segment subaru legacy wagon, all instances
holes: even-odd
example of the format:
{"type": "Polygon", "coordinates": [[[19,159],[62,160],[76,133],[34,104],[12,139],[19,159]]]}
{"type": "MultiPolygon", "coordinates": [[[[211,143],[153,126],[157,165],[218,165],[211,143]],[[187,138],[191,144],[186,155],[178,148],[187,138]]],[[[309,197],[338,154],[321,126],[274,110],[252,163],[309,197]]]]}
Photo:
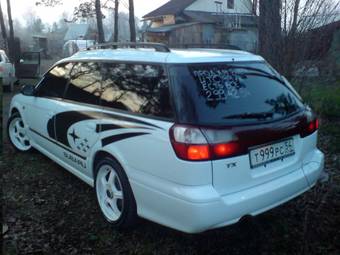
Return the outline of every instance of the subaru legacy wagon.
{"type": "Polygon", "coordinates": [[[47,72],[36,86],[26,86],[12,99],[8,124],[8,132],[11,143],[19,151],[26,152],[34,148],[42,153],[94,188],[99,207],[106,220],[117,228],[133,227],[138,216],[187,233],[195,233],[236,223],[244,216],[254,216],[286,202],[310,189],[317,183],[324,166],[324,155],[317,147],[318,120],[287,80],[275,71],[262,57],[241,51],[206,49],[170,50],[165,45],[153,44],[134,44],[116,45],[97,45],[58,62],[47,72]]]}

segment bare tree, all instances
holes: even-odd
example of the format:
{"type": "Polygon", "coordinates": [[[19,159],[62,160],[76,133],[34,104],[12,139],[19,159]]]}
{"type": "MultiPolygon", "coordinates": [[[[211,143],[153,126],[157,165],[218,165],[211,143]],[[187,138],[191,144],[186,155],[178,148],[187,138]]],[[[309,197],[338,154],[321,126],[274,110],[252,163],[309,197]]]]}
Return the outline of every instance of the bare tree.
{"type": "MultiPolygon", "coordinates": [[[[282,16],[284,17],[282,21],[284,36],[282,46],[282,70],[285,75],[290,76],[292,75],[297,64],[303,60],[308,59],[311,51],[316,47],[319,47],[311,37],[313,33],[316,29],[332,22],[336,18],[338,11],[339,13],[340,2],[335,2],[332,0],[315,0],[311,1],[289,0],[284,0],[281,12],[282,16]]],[[[318,35],[321,39],[324,35],[321,31],[318,35]]],[[[324,52],[320,51],[320,58],[324,52]]]]}
{"type": "Polygon", "coordinates": [[[134,6],[134,2],[133,0],[129,0],[129,16],[130,32],[130,41],[132,42],[136,42],[136,30],[135,23],[134,6]]]}
{"type": "Polygon", "coordinates": [[[14,53],[15,53],[14,46],[14,41],[15,43],[14,36],[14,32],[12,16],[11,9],[11,5],[10,0],[7,0],[7,12],[8,16],[9,32],[9,41],[8,45],[9,51],[9,57],[14,63],[15,58],[14,53]]]}
{"type": "Polygon", "coordinates": [[[115,0],[114,15],[114,42],[118,42],[118,29],[119,23],[118,25],[119,11],[119,0],[115,0]]]}
{"type": "MultiPolygon", "coordinates": [[[[103,18],[101,1],[99,0],[90,0],[80,4],[79,7],[75,8],[74,13],[75,18],[71,21],[76,21],[77,18],[82,17],[82,18],[87,17],[93,17],[93,15],[95,15],[97,24],[98,40],[99,43],[103,43],[105,40],[103,25],[103,18]]],[[[56,5],[61,4],[63,0],[40,0],[36,2],[36,5],[42,5],[52,7],[56,5]]],[[[106,3],[108,2],[107,0],[106,3]]],[[[104,6],[105,8],[105,3],[104,6]]]]}
{"type": "Polygon", "coordinates": [[[272,1],[264,0],[260,0],[259,3],[260,18],[259,19],[259,48],[260,54],[266,58],[273,66],[279,69],[280,65],[281,51],[280,53],[282,39],[281,34],[281,17],[280,13],[281,7],[281,0],[270,0],[272,1]]]}
{"type": "Polygon", "coordinates": [[[103,43],[105,40],[104,35],[103,24],[103,20],[102,22],[103,15],[101,9],[101,5],[100,0],[95,0],[95,8],[97,24],[98,36],[98,41],[99,43],[103,43]]]}
{"type": "Polygon", "coordinates": [[[6,50],[7,48],[7,35],[4,19],[1,5],[1,1],[0,3],[0,23],[1,33],[3,40],[4,44],[3,46],[6,50]]]}

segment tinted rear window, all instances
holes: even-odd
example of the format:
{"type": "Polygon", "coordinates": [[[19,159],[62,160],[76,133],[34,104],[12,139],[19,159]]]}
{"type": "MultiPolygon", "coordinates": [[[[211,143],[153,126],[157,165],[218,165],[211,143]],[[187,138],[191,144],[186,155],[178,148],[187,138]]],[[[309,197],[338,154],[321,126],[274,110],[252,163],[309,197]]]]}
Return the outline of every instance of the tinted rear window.
{"type": "Polygon", "coordinates": [[[170,67],[171,78],[174,85],[174,96],[176,103],[178,119],[180,123],[212,125],[246,124],[277,120],[288,116],[298,111],[303,107],[302,103],[288,87],[284,83],[274,70],[269,67],[266,63],[262,62],[240,63],[207,64],[177,65],[170,67]]]}

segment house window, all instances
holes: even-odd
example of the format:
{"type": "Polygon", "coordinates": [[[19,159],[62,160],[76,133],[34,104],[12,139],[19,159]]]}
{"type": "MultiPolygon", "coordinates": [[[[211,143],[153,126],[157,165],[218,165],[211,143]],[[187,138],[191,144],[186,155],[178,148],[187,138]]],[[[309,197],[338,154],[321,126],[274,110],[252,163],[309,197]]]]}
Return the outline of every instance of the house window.
{"type": "Polygon", "coordinates": [[[227,8],[230,9],[234,9],[234,0],[227,0],[227,8]]]}

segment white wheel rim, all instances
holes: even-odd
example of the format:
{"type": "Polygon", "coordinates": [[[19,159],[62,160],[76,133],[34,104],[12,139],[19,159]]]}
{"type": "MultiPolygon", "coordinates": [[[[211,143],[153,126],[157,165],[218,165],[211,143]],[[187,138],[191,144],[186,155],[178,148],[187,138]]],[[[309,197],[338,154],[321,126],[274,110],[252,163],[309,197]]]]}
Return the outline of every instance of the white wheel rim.
{"type": "Polygon", "coordinates": [[[96,180],[97,198],[101,209],[107,219],[112,222],[117,221],[120,217],[122,213],[124,204],[123,193],[121,182],[117,173],[112,166],[104,164],[106,165],[101,166],[98,172],[96,180]]]}
{"type": "Polygon", "coordinates": [[[27,130],[24,124],[24,123],[20,117],[17,117],[12,120],[9,126],[9,136],[11,140],[15,147],[22,151],[26,151],[30,149],[31,145],[29,139],[27,135],[27,130]]]}

